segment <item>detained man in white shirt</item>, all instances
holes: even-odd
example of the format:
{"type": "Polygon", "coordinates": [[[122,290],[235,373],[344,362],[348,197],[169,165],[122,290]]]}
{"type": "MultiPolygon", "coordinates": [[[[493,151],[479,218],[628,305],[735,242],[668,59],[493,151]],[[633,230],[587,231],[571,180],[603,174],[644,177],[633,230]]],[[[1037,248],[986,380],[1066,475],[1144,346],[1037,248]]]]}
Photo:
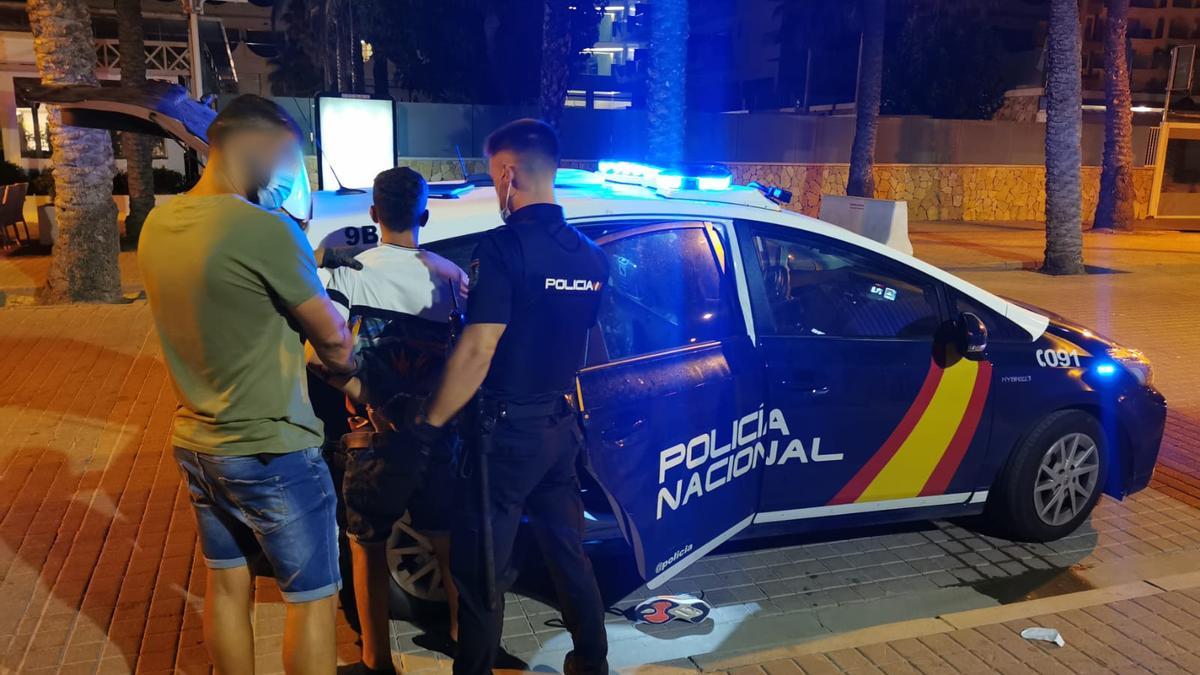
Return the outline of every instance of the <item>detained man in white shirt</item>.
{"type": "Polygon", "coordinates": [[[456,639],[457,597],[449,571],[449,527],[452,469],[447,458],[432,458],[424,486],[404,505],[395,498],[412,479],[414,467],[386,447],[347,448],[348,443],[338,443],[356,417],[361,422],[370,418],[370,413],[400,398],[417,399],[428,396],[438,380],[447,355],[450,316],[455,307],[464,307],[468,281],[466,273],[449,260],[419,247],[420,230],[428,224],[428,185],[420,174],[405,166],[382,171],[374,181],[371,217],[381,227],[380,245],[355,256],[362,269],[346,266],[331,270],[326,292],[356,332],[356,351],[365,356],[364,377],[348,383],[330,381],[348,394],[351,419],[339,398],[320,416],[325,419],[327,444],[335,446],[346,469],[342,485],[353,571],[353,587],[362,636],[362,672],[393,672],[388,627],[389,570],[385,553],[387,538],[407,506],[415,527],[432,540],[451,609],[451,639],[456,639]]]}

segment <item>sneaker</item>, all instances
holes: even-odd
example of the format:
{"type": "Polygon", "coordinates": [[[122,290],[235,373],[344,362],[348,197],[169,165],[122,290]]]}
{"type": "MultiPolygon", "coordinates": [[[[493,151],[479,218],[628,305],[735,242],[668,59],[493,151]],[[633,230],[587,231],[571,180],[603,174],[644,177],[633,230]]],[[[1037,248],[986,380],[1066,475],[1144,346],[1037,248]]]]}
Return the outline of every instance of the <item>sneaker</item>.
{"type": "Polygon", "coordinates": [[[711,611],[711,606],[702,599],[684,595],[665,595],[650,598],[637,605],[633,611],[638,621],[655,625],[664,624],[674,620],[679,620],[697,624],[703,622],[708,616],[711,611]]]}

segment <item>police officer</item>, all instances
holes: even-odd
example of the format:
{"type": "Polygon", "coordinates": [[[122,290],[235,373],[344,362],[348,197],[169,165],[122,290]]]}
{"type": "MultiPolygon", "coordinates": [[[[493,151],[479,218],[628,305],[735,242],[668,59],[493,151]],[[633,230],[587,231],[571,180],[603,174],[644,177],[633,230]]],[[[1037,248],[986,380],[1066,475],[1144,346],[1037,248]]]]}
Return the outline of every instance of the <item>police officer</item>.
{"type": "MultiPolygon", "coordinates": [[[[563,667],[567,673],[607,673],[604,608],[592,568],[582,548],[583,512],[575,466],[583,442],[577,416],[568,399],[584,354],[587,333],[596,321],[601,290],[608,278],[608,262],[599,248],[565,221],[562,208],[555,203],[554,182],[558,161],[558,140],[553,130],[542,122],[526,118],[501,127],[487,138],[485,149],[505,225],[486,233],[471,261],[466,327],[446,366],[441,385],[414,426],[415,434],[434,437],[479,390],[480,411],[489,436],[476,445],[491,448],[484,457],[490,477],[485,495],[461,500],[451,533],[451,569],[460,592],[458,649],[453,672],[476,675],[491,672],[501,636],[503,595],[513,578],[512,553],[519,523],[525,516],[544,552],[574,646],[563,667]],[[492,552],[484,545],[490,529],[492,552]]],[[[467,473],[479,471],[477,455],[466,459],[467,473]]],[[[481,492],[465,484],[458,494],[466,498],[481,492]]]]}

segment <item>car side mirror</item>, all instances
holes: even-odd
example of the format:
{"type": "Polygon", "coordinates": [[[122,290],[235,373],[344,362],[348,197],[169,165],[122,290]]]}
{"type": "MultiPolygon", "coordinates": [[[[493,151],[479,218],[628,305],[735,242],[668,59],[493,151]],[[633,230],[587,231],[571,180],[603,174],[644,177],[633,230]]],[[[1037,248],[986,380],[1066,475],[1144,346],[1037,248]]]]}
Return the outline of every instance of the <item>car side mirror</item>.
{"type": "Polygon", "coordinates": [[[978,316],[969,312],[963,312],[955,322],[956,326],[956,345],[960,354],[966,359],[976,361],[983,360],[986,354],[988,339],[986,326],[978,316]]]}

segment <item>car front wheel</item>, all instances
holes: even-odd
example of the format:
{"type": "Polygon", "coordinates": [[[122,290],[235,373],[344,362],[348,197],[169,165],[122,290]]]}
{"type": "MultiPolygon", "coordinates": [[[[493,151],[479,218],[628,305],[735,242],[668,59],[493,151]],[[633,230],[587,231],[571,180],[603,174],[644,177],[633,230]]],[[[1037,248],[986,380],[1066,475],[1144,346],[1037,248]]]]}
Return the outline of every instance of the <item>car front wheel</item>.
{"type": "Polygon", "coordinates": [[[988,517],[1014,539],[1037,542],[1053,541],[1070,534],[1089,516],[1100,496],[1107,468],[1108,455],[1104,431],[1095,417],[1079,409],[1054,412],[1038,423],[1017,447],[999,479],[988,504],[988,517]]]}

